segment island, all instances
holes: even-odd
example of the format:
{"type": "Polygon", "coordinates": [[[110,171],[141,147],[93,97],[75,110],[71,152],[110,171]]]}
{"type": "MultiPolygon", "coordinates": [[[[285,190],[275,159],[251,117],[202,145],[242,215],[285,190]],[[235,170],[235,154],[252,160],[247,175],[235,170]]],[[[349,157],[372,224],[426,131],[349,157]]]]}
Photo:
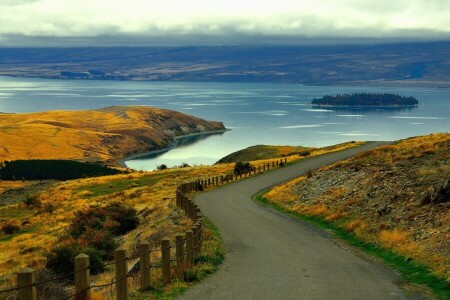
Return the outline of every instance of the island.
{"type": "Polygon", "coordinates": [[[320,98],[314,98],[311,103],[312,105],[319,106],[417,106],[419,102],[416,98],[412,97],[408,97],[402,96],[396,94],[380,93],[354,93],[352,94],[339,94],[335,96],[327,95],[320,98]]]}

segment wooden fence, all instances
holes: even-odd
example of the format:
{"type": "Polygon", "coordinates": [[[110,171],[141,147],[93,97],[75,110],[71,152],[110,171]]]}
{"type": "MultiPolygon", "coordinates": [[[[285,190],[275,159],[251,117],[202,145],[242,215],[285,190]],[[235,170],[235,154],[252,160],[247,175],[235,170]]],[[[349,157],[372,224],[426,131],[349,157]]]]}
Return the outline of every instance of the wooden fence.
{"type": "Polygon", "coordinates": [[[181,274],[187,269],[191,269],[194,265],[194,258],[201,253],[203,240],[204,220],[200,210],[194,202],[188,197],[188,193],[199,191],[211,186],[218,186],[269,170],[287,163],[287,158],[261,165],[241,174],[232,174],[216,176],[181,184],[176,191],[176,205],[191,219],[194,224],[184,235],[177,235],[173,244],[169,239],[162,239],[159,249],[153,249],[148,241],[144,241],[139,244],[139,255],[129,256],[126,249],[122,248],[116,249],[114,253],[114,261],[106,264],[115,266],[115,276],[111,283],[99,285],[91,284],[89,256],[82,253],[74,258],[74,272],[42,281],[36,281],[36,271],[30,268],[26,268],[16,274],[17,278],[17,286],[0,291],[0,296],[9,293],[16,293],[17,300],[37,300],[37,286],[50,282],[73,276],[75,286],[74,293],[64,299],[87,300],[91,299],[91,291],[110,286],[115,286],[116,300],[126,300],[129,296],[129,287],[128,278],[140,278],[140,289],[145,290],[151,288],[152,269],[162,268],[162,283],[166,285],[171,284],[174,273],[181,274]],[[162,261],[151,262],[151,253],[160,252],[162,261]],[[128,268],[128,262],[138,260],[131,269],[128,268]],[[171,254],[171,249],[175,249],[175,258],[171,254]]]}

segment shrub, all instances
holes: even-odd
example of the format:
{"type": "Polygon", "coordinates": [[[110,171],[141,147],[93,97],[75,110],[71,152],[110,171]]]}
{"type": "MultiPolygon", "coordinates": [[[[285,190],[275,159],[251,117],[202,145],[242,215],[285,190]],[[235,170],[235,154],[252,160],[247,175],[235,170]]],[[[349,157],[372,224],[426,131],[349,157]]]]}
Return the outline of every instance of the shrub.
{"type": "Polygon", "coordinates": [[[17,222],[13,221],[7,221],[9,222],[5,222],[1,227],[1,230],[4,234],[9,235],[14,233],[18,231],[19,231],[20,227],[17,222]]]}
{"type": "Polygon", "coordinates": [[[190,167],[190,165],[188,164],[189,163],[183,162],[177,167],[182,168],[190,167]]]}
{"type": "Polygon", "coordinates": [[[105,230],[95,230],[89,227],[78,239],[79,244],[85,248],[92,248],[97,250],[99,255],[104,259],[108,260],[113,258],[113,253],[115,249],[116,249],[118,245],[111,233],[105,230]]]}
{"type": "Polygon", "coordinates": [[[139,218],[136,211],[133,207],[127,206],[118,202],[115,202],[110,204],[104,208],[108,217],[113,221],[118,223],[120,225],[113,229],[113,235],[122,235],[136,228],[139,224],[139,218]]]}
{"type": "Polygon", "coordinates": [[[163,170],[168,168],[167,165],[163,164],[159,164],[161,165],[157,165],[156,169],[159,170],[163,170]]]}
{"type": "Polygon", "coordinates": [[[235,175],[239,175],[247,173],[253,170],[253,166],[248,162],[237,161],[234,167],[234,173],[235,175]]]}
{"type": "Polygon", "coordinates": [[[74,271],[74,259],[78,254],[83,253],[89,256],[90,268],[91,274],[97,274],[104,271],[105,266],[102,260],[100,251],[92,247],[88,247],[82,248],[80,244],[76,240],[72,239],[68,239],[63,241],[57,246],[50,251],[47,255],[47,259],[46,268],[51,270],[57,274],[66,274],[70,273],[74,271]]]}
{"type": "Polygon", "coordinates": [[[64,241],[63,241],[57,246],[50,251],[47,255],[47,260],[46,267],[54,272],[58,274],[65,274],[70,273],[74,271],[74,257],[80,253],[81,248],[77,242],[73,239],[69,239],[64,241]]]}
{"type": "Polygon", "coordinates": [[[114,236],[122,235],[136,228],[139,224],[139,219],[136,210],[132,207],[117,202],[113,202],[105,207],[97,207],[93,206],[86,210],[79,211],[75,213],[75,216],[70,225],[69,230],[69,234],[73,237],[78,238],[89,229],[99,230],[108,229],[114,236]]]}
{"type": "Polygon", "coordinates": [[[306,150],[299,152],[299,155],[302,156],[309,156],[311,153],[311,151],[307,150],[306,150]]]}
{"type": "Polygon", "coordinates": [[[28,194],[27,196],[26,194],[26,199],[24,200],[24,204],[29,207],[37,207],[35,208],[41,207],[41,202],[39,194],[28,194]]]}

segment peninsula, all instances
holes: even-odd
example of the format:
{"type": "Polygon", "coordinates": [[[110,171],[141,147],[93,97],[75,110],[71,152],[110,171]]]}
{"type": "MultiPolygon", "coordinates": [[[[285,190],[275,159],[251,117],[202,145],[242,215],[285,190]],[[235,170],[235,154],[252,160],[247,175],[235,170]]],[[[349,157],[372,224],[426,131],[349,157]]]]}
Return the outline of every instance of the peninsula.
{"type": "Polygon", "coordinates": [[[213,132],[226,129],[222,122],[209,121],[179,112],[151,107],[143,106],[114,106],[95,110],[73,111],[52,111],[22,114],[0,114],[0,139],[2,143],[0,150],[0,161],[24,159],[62,159],[93,162],[99,162],[118,167],[120,159],[131,155],[165,148],[170,146],[174,141],[175,137],[194,133],[213,132]]]}

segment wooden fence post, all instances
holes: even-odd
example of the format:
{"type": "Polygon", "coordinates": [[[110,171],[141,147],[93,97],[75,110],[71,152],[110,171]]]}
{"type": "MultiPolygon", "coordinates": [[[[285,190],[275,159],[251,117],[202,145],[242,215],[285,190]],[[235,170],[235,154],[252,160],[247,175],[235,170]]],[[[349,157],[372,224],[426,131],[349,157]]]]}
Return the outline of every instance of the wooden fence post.
{"type": "Polygon", "coordinates": [[[186,231],[186,263],[188,268],[192,268],[194,259],[193,246],[193,233],[190,229],[189,231],[186,231]]]}
{"type": "Polygon", "coordinates": [[[81,253],[74,258],[74,267],[75,275],[74,273],[75,291],[76,295],[74,298],[77,300],[89,300],[91,295],[90,290],[90,271],[89,256],[85,254],[81,253]]]}
{"type": "Polygon", "coordinates": [[[170,248],[171,250],[170,244],[170,240],[168,239],[163,239],[161,242],[162,262],[163,266],[162,268],[163,278],[163,282],[166,286],[167,285],[171,283],[171,265],[170,248]]]}
{"type": "Polygon", "coordinates": [[[203,222],[203,217],[202,219],[200,215],[198,219],[199,227],[199,236],[198,249],[198,253],[201,253],[202,251],[203,235],[203,227],[204,223],[203,222]]]}
{"type": "Polygon", "coordinates": [[[185,213],[186,215],[188,211],[188,209],[187,211],[188,207],[187,205],[188,203],[188,197],[185,195],[183,195],[182,202],[182,206],[185,213]]]}
{"type": "Polygon", "coordinates": [[[195,204],[193,204],[193,209],[192,213],[193,217],[193,222],[196,222],[197,218],[197,210],[199,209],[197,205],[195,204]]]}
{"type": "Polygon", "coordinates": [[[21,289],[18,290],[17,300],[37,300],[37,295],[36,286],[32,285],[36,283],[36,274],[34,269],[29,268],[25,268],[17,274],[17,287],[21,289]]]}
{"type": "Polygon", "coordinates": [[[284,159],[285,164],[287,164],[287,158],[284,159]]]}
{"type": "Polygon", "coordinates": [[[193,233],[193,253],[194,255],[197,254],[197,245],[198,241],[197,240],[198,236],[197,232],[198,234],[198,229],[196,225],[198,224],[193,224],[195,225],[191,227],[191,229],[193,233]]]}
{"type": "Polygon", "coordinates": [[[191,220],[195,223],[195,218],[196,218],[195,214],[196,206],[193,201],[192,203],[191,210],[191,214],[192,216],[191,220]]]}
{"type": "Polygon", "coordinates": [[[176,238],[176,250],[177,268],[177,272],[179,276],[182,276],[182,274],[184,270],[184,260],[185,262],[184,255],[184,246],[185,242],[184,241],[184,237],[181,235],[177,235],[176,238]]]}
{"type": "Polygon", "coordinates": [[[116,262],[115,264],[116,272],[116,294],[117,300],[128,300],[128,286],[127,273],[128,269],[127,258],[127,251],[123,248],[119,248],[114,251],[114,258],[116,262]]]}
{"type": "Polygon", "coordinates": [[[140,250],[140,258],[141,280],[141,288],[142,290],[146,290],[150,288],[151,286],[151,255],[150,251],[151,249],[150,242],[146,241],[142,241],[139,246],[140,250]]]}

